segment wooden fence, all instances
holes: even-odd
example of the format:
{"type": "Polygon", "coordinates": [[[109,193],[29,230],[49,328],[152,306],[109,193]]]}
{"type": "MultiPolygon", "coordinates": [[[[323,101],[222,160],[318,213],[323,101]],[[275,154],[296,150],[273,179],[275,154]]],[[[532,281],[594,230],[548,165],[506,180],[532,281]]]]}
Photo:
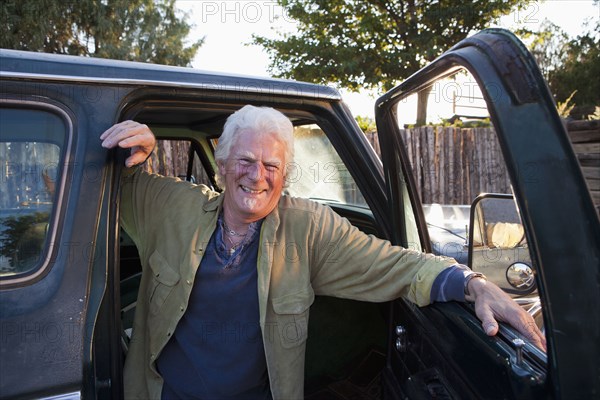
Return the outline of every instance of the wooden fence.
{"type": "MultiPolygon", "coordinates": [[[[494,130],[490,128],[467,128],[432,126],[425,126],[401,131],[422,202],[426,204],[432,203],[451,204],[470,204],[479,193],[484,192],[510,193],[510,183],[494,130]]],[[[376,151],[379,145],[375,134],[367,135],[376,151]]]]}
{"type": "MultiPolygon", "coordinates": [[[[191,145],[190,141],[180,140],[158,140],[155,150],[143,167],[148,172],[185,179],[188,172],[188,165],[191,145]]],[[[195,183],[203,183],[209,185],[211,182],[198,157],[196,155],[191,173],[195,183]]]]}
{"type": "MultiPolygon", "coordinates": [[[[510,193],[510,184],[501,153],[493,128],[477,128],[439,127],[425,126],[401,131],[422,201],[427,204],[434,202],[445,204],[470,204],[479,192],[491,192],[510,193]]],[[[600,121],[572,121],[565,124],[595,205],[600,215],[600,121]]],[[[368,139],[376,151],[380,155],[380,148],[376,132],[366,134],[368,139]]]]}
{"type": "Polygon", "coordinates": [[[580,164],[598,214],[600,215],[600,120],[592,121],[571,121],[566,124],[567,129],[572,145],[580,164]]]}

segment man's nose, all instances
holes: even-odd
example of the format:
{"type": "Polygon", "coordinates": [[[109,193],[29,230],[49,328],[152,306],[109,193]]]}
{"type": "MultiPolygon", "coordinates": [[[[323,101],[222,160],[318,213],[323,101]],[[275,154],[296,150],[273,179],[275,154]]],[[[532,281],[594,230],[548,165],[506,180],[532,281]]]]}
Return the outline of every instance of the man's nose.
{"type": "Polygon", "coordinates": [[[258,163],[254,163],[248,167],[247,174],[249,178],[255,181],[258,181],[265,177],[266,170],[262,164],[263,163],[256,162],[258,163]]]}

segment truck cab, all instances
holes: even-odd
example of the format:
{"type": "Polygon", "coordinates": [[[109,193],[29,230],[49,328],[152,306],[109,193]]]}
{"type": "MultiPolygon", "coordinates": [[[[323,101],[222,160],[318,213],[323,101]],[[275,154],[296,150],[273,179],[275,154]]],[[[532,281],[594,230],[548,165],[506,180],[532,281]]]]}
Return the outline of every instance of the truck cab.
{"type": "Polygon", "coordinates": [[[547,87],[531,55],[511,32],[488,29],[460,42],[422,70],[377,100],[374,106],[381,154],[377,154],[336,89],[297,81],[231,75],[158,65],[5,50],[0,50],[0,151],[2,162],[0,204],[0,394],[3,398],[104,399],[123,397],[123,371],[142,269],[136,247],[119,225],[120,181],[126,155],[122,149],[106,150],[98,136],[117,121],[134,120],[149,126],[161,144],[143,167],[149,171],[208,186],[216,190],[214,150],[227,116],[246,104],[274,107],[289,117],[294,126],[296,157],[284,195],[302,197],[326,204],[358,228],[394,244],[424,252],[456,252],[474,271],[483,271],[532,313],[548,338],[547,352],[537,348],[505,324],[494,338],[485,335],[470,303],[448,302],[420,308],[402,298],[382,304],[318,296],[311,307],[306,353],[305,398],[442,398],[465,399],[496,398],[596,398],[600,393],[600,221],[575,155],[547,87]],[[489,145],[477,148],[472,132],[413,129],[402,124],[404,105],[421,91],[447,87],[461,78],[477,87],[490,119],[489,145]],[[463,245],[437,248],[423,206],[429,176],[445,176],[446,188],[463,192],[471,207],[463,245]],[[497,154],[491,169],[466,176],[454,167],[462,162],[470,169],[488,154],[497,154]],[[491,193],[500,179],[506,180],[501,193],[491,193]],[[427,146],[436,158],[424,157],[427,146]]]}

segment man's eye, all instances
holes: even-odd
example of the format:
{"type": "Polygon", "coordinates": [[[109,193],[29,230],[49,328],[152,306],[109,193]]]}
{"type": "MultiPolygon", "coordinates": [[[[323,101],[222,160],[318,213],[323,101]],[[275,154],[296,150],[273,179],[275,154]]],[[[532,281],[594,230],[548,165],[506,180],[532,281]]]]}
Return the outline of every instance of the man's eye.
{"type": "Polygon", "coordinates": [[[265,165],[265,169],[269,171],[273,171],[274,172],[278,170],[280,168],[276,165],[272,165],[269,164],[265,165]]]}

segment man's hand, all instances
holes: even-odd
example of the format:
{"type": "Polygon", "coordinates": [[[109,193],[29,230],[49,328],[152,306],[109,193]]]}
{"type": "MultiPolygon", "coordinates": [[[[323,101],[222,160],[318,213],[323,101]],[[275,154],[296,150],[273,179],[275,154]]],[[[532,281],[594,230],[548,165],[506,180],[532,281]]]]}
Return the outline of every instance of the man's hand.
{"type": "Polygon", "coordinates": [[[514,328],[532,343],[545,351],[546,349],[546,339],[537,326],[532,316],[529,314],[506,294],[503,290],[493,283],[480,278],[474,278],[469,281],[468,286],[468,291],[471,295],[469,300],[474,300],[476,314],[481,321],[483,329],[489,336],[493,336],[497,334],[499,326],[497,321],[506,322],[514,328]]]}
{"type": "Polygon", "coordinates": [[[102,146],[106,148],[113,148],[117,146],[131,149],[131,155],[126,159],[125,163],[127,167],[131,167],[143,163],[152,152],[155,146],[156,142],[154,135],[151,131],[145,124],[141,124],[137,122],[128,120],[114,125],[103,133],[100,137],[102,141],[102,146]]]}

